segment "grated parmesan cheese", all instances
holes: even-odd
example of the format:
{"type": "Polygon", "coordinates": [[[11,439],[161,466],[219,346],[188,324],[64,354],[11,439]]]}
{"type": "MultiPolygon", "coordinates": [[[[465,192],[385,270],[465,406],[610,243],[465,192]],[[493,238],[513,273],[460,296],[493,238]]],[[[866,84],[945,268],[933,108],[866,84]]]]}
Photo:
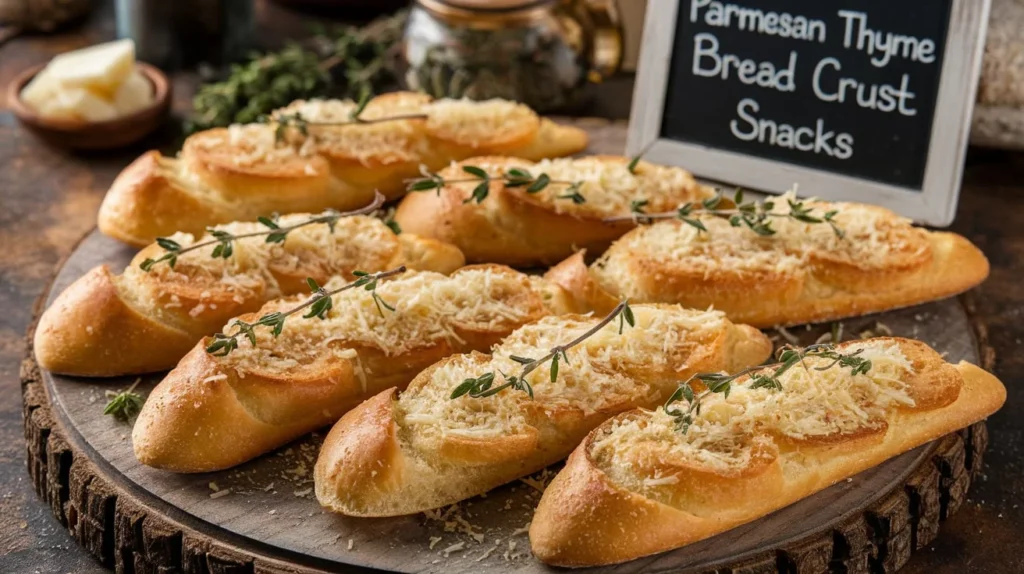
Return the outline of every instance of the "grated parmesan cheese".
{"type": "MultiPolygon", "coordinates": [[[[534,390],[534,400],[521,392],[502,392],[480,401],[467,395],[454,400],[449,399],[452,388],[461,381],[487,372],[515,374],[521,367],[511,356],[539,358],[552,348],[587,330],[600,320],[595,317],[569,316],[547,317],[518,329],[492,350],[492,355],[457,355],[435,368],[428,379],[401,394],[396,405],[396,420],[401,428],[406,429],[413,445],[423,450],[434,450],[447,437],[481,439],[522,433],[528,425],[540,423],[531,420],[532,413],[562,408],[578,409],[588,415],[623,403],[646,403],[659,397],[666,389],[648,381],[673,381],[685,367],[689,357],[702,343],[720,335],[728,325],[722,313],[715,311],[696,311],[674,306],[639,306],[632,307],[637,325],[618,334],[618,322],[613,322],[585,341],[568,351],[568,360],[561,363],[557,380],[551,383],[547,366],[536,369],[527,378],[534,390]]],[[[501,384],[499,375],[494,385],[501,384]]]]}
{"type": "Polygon", "coordinates": [[[872,366],[867,374],[852,375],[850,369],[833,364],[825,370],[817,370],[832,363],[829,359],[807,357],[804,362],[807,368],[793,367],[781,376],[782,390],[751,389],[749,377],[734,383],[728,397],[720,393],[705,396],[693,423],[684,434],[676,430],[674,418],[661,409],[617,420],[593,441],[590,452],[592,459],[614,481],[631,490],[662,500],[673,491],[661,489],[678,483],[678,475],[660,475],[665,466],[705,469],[723,476],[740,474],[759,457],[779,455],[773,436],[786,436],[795,440],[851,434],[861,430],[875,428],[888,410],[898,406],[914,406],[903,381],[913,368],[895,341],[866,341],[844,345],[844,352],[860,351],[860,357],[870,360],[872,366]]]}

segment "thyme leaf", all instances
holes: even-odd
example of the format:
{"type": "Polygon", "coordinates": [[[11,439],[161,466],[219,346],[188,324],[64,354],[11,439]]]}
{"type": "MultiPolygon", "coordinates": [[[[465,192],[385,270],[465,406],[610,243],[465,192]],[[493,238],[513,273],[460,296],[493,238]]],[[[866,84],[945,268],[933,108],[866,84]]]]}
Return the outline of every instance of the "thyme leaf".
{"type": "Polygon", "coordinates": [[[607,217],[602,220],[608,223],[628,221],[645,224],[664,219],[677,219],[703,232],[708,231],[698,215],[725,218],[732,227],[745,227],[759,236],[771,236],[777,232],[772,226],[773,219],[790,219],[811,224],[828,224],[837,237],[845,239],[845,233],[834,220],[839,210],[830,210],[820,215],[806,201],[787,199],[788,211],[775,211],[775,201],[771,200],[743,202],[743,191],[738,189],[731,200],[735,207],[725,209],[719,208],[724,198],[721,194],[698,202],[689,202],[670,212],[654,213],[646,213],[645,208],[648,204],[648,200],[642,199],[634,200],[631,204],[629,215],[607,217]]]}
{"type": "Polygon", "coordinates": [[[488,372],[474,378],[468,378],[453,389],[450,398],[455,399],[465,395],[475,398],[485,398],[496,394],[508,388],[525,392],[533,400],[533,388],[527,380],[529,374],[549,362],[549,378],[552,383],[557,381],[560,362],[569,364],[567,351],[583,342],[597,333],[616,318],[620,318],[619,333],[623,331],[623,322],[635,327],[635,318],[627,300],[624,300],[594,326],[566,344],[555,346],[544,356],[538,359],[510,355],[510,359],[523,366],[519,373],[511,376],[500,373],[504,381],[501,385],[493,386],[496,376],[494,372],[488,372]]]}
{"type": "Polygon", "coordinates": [[[244,337],[253,345],[257,343],[256,327],[268,327],[274,337],[280,336],[287,318],[301,311],[308,309],[301,317],[306,318],[326,319],[333,306],[333,296],[350,289],[361,287],[369,291],[379,313],[384,317],[384,309],[394,312],[395,308],[380,297],[376,290],[380,280],[406,272],[404,265],[394,269],[373,273],[354,271],[355,280],[339,288],[328,291],[312,278],[307,278],[307,284],[311,291],[311,297],[298,306],[286,311],[276,311],[261,316],[257,321],[250,323],[237,319],[229,326],[235,329],[230,333],[216,333],[205,347],[208,354],[220,357],[226,356],[238,348],[239,338],[244,337]]]}
{"type": "Polygon", "coordinates": [[[215,246],[211,252],[211,257],[228,259],[234,254],[234,242],[246,238],[264,236],[267,243],[283,243],[290,232],[302,227],[315,224],[327,224],[333,233],[336,224],[341,218],[371,213],[383,205],[385,198],[380,192],[375,192],[374,200],[366,206],[347,212],[338,212],[334,210],[327,210],[319,215],[292,225],[281,227],[274,218],[259,217],[257,221],[266,227],[266,230],[237,234],[210,227],[206,230],[214,238],[185,247],[168,238],[157,238],[156,243],[166,252],[158,258],[146,258],[140,265],[141,269],[148,272],[159,263],[166,262],[173,269],[180,255],[213,245],[215,246]]]}
{"type": "Polygon", "coordinates": [[[118,392],[110,391],[106,391],[105,395],[109,399],[104,409],[103,414],[112,416],[116,419],[122,422],[127,422],[139,414],[144,403],[144,400],[140,394],[135,392],[135,388],[139,385],[141,379],[137,379],[128,389],[118,392]]]}
{"type": "Polygon", "coordinates": [[[700,413],[702,400],[713,394],[720,393],[727,398],[735,381],[746,375],[750,375],[749,387],[753,389],[763,388],[778,391],[784,390],[780,376],[798,364],[804,364],[804,359],[810,356],[832,360],[827,365],[814,368],[819,371],[824,371],[837,366],[850,369],[852,376],[869,372],[872,367],[871,361],[859,356],[863,349],[847,354],[836,351],[834,344],[817,344],[800,349],[787,345],[779,350],[776,363],[748,368],[731,375],[719,373],[698,373],[681,383],[663,406],[664,411],[674,418],[677,431],[685,434],[700,413]],[[690,385],[699,380],[707,389],[696,395],[690,385]]]}
{"type": "Polygon", "coordinates": [[[585,203],[586,199],[580,192],[584,181],[553,180],[546,172],[535,176],[524,168],[510,168],[492,176],[482,167],[471,165],[463,165],[462,170],[468,177],[446,179],[437,173],[431,172],[424,167],[420,168],[423,177],[407,181],[407,191],[413,192],[435,190],[440,194],[440,189],[447,185],[463,183],[478,183],[463,203],[481,203],[489,196],[490,184],[494,181],[498,181],[508,188],[525,188],[526,193],[533,194],[538,193],[552,185],[567,186],[565,193],[555,196],[559,199],[566,199],[578,204],[585,203]]]}
{"type": "Polygon", "coordinates": [[[360,118],[366,107],[367,101],[361,101],[350,114],[350,119],[345,121],[310,121],[299,112],[289,113],[281,113],[271,116],[263,116],[259,118],[259,123],[273,124],[275,128],[275,141],[282,144],[287,138],[290,130],[294,130],[304,137],[309,137],[309,126],[324,127],[334,127],[377,124],[396,121],[426,119],[429,115],[421,113],[400,114],[369,119],[360,118]]]}

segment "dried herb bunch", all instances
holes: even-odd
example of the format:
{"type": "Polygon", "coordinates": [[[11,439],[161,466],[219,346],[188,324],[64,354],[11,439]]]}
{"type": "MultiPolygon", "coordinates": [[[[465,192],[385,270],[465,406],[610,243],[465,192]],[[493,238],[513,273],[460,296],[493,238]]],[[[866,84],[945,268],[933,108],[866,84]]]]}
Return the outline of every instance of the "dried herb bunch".
{"type": "Polygon", "coordinates": [[[361,287],[370,293],[379,313],[384,316],[384,309],[395,311],[394,307],[382,299],[376,290],[380,281],[405,272],[405,265],[391,270],[372,273],[360,271],[353,272],[357,279],[339,288],[328,291],[311,278],[306,279],[313,295],[301,304],[286,311],[276,311],[261,316],[257,321],[250,323],[237,319],[230,324],[234,331],[230,334],[216,333],[206,346],[207,352],[215,356],[226,356],[239,347],[239,337],[245,337],[253,346],[257,343],[256,328],[261,326],[269,328],[272,335],[277,338],[281,333],[287,318],[308,308],[307,312],[301,317],[325,319],[333,306],[333,296],[350,289],[361,287]]]}
{"type": "Polygon", "coordinates": [[[138,415],[145,401],[140,394],[135,392],[135,390],[141,380],[136,380],[128,389],[120,392],[106,391],[105,395],[109,399],[104,409],[103,414],[112,416],[116,419],[122,422],[126,422],[138,415]]]}
{"type": "Polygon", "coordinates": [[[236,235],[226,231],[209,226],[206,231],[214,238],[185,247],[172,239],[163,237],[157,238],[156,242],[165,252],[162,256],[155,258],[147,258],[140,264],[140,268],[147,272],[160,263],[165,262],[173,269],[180,255],[207,247],[212,246],[211,257],[228,259],[233,255],[235,242],[241,239],[264,236],[266,243],[283,243],[290,232],[302,227],[317,224],[327,224],[332,234],[337,223],[341,218],[372,213],[383,205],[385,197],[376,191],[374,200],[366,206],[347,212],[338,212],[334,210],[327,210],[321,214],[298,223],[282,227],[278,222],[277,217],[260,217],[257,221],[264,226],[265,230],[244,233],[236,235]]]}
{"type": "Polygon", "coordinates": [[[450,398],[455,399],[467,394],[474,398],[485,398],[496,394],[508,388],[525,392],[532,400],[534,396],[533,389],[527,379],[528,374],[550,361],[549,372],[550,380],[553,384],[557,380],[560,360],[568,364],[567,351],[594,335],[617,318],[619,318],[619,334],[623,332],[625,325],[635,326],[635,319],[632,311],[628,304],[628,300],[624,300],[599,322],[591,328],[566,344],[553,347],[546,355],[538,359],[523,357],[511,356],[510,359],[521,365],[522,369],[518,374],[510,376],[500,372],[504,382],[497,386],[493,386],[496,376],[494,372],[488,372],[474,378],[467,378],[452,391],[450,398]]]}
{"type": "Polygon", "coordinates": [[[829,225],[837,237],[844,238],[846,233],[833,220],[839,211],[834,209],[817,213],[814,206],[806,200],[786,199],[787,211],[776,211],[777,203],[774,199],[744,202],[743,190],[738,189],[731,200],[727,200],[721,193],[700,202],[688,202],[672,212],[648,213],[644,211],[649,201],[642,199],[634,200],[631,204],[631,215],[607,217],[603,221],[610,222],[632,221],[643,224],[663,219],[678,219],[702,232],[708,231],[699,216],[708,215],[726,219],[732,227],[746,227],[758,235],[763,236],[775,235],[776,231],[772,226],[772,219],[790,219],[805,223],[829,225]],[[723,208],[727,203],[732,206],[723,208]]]}
{"type": "Polygon", "coordinates": [[[404,10],[392,16],[382,17],[363,27],[346,26],[318,33],[306,42],[290,45],[279,51],[253,55],[253,59],[247,63],[233,66],[225,80],[204,85],[198,91],[193,101],[195,113],[187,128],[190,132],[238,123],[250,123],[297,99],[332,96],[356,98],[365,93],[373,93],[396,82],[397,49],[408,11],[404,10]]]}
{"type": "Polygon", "coordinates": [[[585,198],[580,192],[583,181],[552,180],[546,172],[535,176],[528,170],[521,168],[511,168],[493,176],[479,166],[463,165],[462,170],[468,177],[446,179],[437,173],[428,171],[425,166],[421,166],[422,178],[414,179],[408,182],[407,191],[416,192],[436,190],[439,195],[441,187],[452,184],[480,182],[474,187],[471,196],[462,203],[480,203],[488,197],[490,182],[499,180],[506,187],[524,187],[527,193],[534,194],[546,189],[550,185],[566,186],[564,193],[557,195],[557,199],[567,199],[578,205],[586,202],[585,198]]]}
{"type": "Polygon", "coordinates": [[[666,413],[673,417],[678,431],[685,433],[694,421],[694,417],[700,415],[702,400],[712,394],[721,393],[727,398],[731,391],[733,382],[751,373],[749,388],[755,389],[762,388],[783,391],[780,376],[798,364],[802,365],[807,369],[804,359],[810,357],[825,359],[832,361],[824,366],[812,367],[818,371],[825,371],[837,365],[843,368],[849,368],[852,375],[865,374],[872,368],[871,361],[858,356],[862,350],[847,354],[836,351],[833,344],[815,344],[802,349],[787,345],[778,350],[777,363],[749,368],[732,375],[717,373],[703,373],[694,375],[682,383],[666,402],[663,407],[666,413]],[[690,384],[699,380],[707,389],[696,394],[690,384]],[[686,400],[685,409],[679,404],[686,400]]]}

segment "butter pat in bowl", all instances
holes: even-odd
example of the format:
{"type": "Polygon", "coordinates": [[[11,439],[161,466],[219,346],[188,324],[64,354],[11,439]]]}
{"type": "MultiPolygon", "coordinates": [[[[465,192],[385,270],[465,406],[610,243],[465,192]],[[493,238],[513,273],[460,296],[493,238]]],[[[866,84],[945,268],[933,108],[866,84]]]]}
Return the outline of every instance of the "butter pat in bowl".
{"type": "Polygon", "coordinates": [[[107,149],[123,146],[140,139],[158,127],[169,109],[170,87],[165,75],[154,67],[135,61],[133,41],[119,40],[58,55],[48,63],[27,70],[12,81],[8,89],[8,105],[24,126],[46,141],[57,146],[81,149],[107,149]]]}

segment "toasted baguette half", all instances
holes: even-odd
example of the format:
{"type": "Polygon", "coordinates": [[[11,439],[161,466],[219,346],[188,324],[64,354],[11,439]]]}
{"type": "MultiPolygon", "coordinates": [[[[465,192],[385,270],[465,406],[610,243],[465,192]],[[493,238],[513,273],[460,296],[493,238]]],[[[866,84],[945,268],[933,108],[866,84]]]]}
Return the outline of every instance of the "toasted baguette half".
{"type": "Polygon", "coordinates": [[[872,360],[868,373],[853,375],[851,369],[823,358],[805,358],[807,369],[794,367],[781,376],[782,389],[751,388],[751,378],[736,380],[729,395],[713,394],[702,400],[700,413],[684,433],[666,410],[636,410],[617,416],[594,430],[569,458],[568,463],[547,488],[535,514],[529,533],[534,556],[553,565],[577,567],[618,563],[690,544],[759,518],[920,445],[984,419],[1005,402],[1006,390],[994,376],[969,363],[949,364],[925,344],[906,339],[884,338],[842,344],[839,350],[872,360]]]}
{"type": "Polygon", "coordinates": [[[631,220],[605,224],[602,218],[629,215],[634,201],[646,201],[645,210],[670,211],[686,203],[713,197],[714,189],[697,183],[691,174],[683,169],[640,162],[631,170],[629,159],[618,156],[591,156],[532,162],[521,158],[494,156],[472,158],[451,165],[438,173],[446,180],[460,180],[438,189],[408,194],[400,204],[394,218],[406,231],[456,244],[471,262],[491,261],[516,266],[534,266],[554,264],[581,248],[599,253],[636,225],[631,220]],[[531,191],[528,185],[510,185],[502,176],[510,170],[524,170],[534,178],[547,175],[552,182],[539,191],[531,191]],[[478,202],[471,199],[479,182],[463,170],[467,166],[479,167],[490,175],[488,198],[478,202]],[[585,199],[582,203],[572,200],[572,189],[585,199]]]}
{"type": "MultiPolygon", "coordinates": [[[[411,272],[380,284],[376,293],[396,310],[379,309],[370,294],[358,288],[334,296],[332,309],[324,320],[289,317],[277,338],[258,328],[256,344],[243,340],[238,348],[225,356],[214,356],[205,351],[206,341],[196,345],[151,393],[133,429],[133,444],[137,459],[145,465],[178,472],[205,472],[232,467],[335,421],[345,412],[386,388],[404,388],[422,369],[452,353],[487,349],[519,326],[552,313],[572,312],[572,300],[558,287],[498,265],[464,267],[449,277],[435,272],[411,272]]],[[[301,297],[270,302],[257,314],[242,317],[252,323],[260,315],[296,307],[301,297]]],[[[327,288],[344,284],[337,278],[327,288]]]]}
{"type": "MultiPolygon", "coordinates": [[[[156,243],[139,252],[120,276],[105,266],[97,267],[70,285],[44,313],[35,332],[34,352],[41,367],[62,374],[99,377],[152,372],[171,368],[203,337],[215,333],[232,317],[255,311],[266,302],[289,294],[308,293],[307,276],[322,284],[337,275],[351,280],[353,270],[375,272],[402,266],[449,273],[464,264],[463,256],[455,246],[409,234],[395,235],[382,221],[369,217],[358,216],[339,219],[333,232],[327,224],[315,224],[292,230],[283,243],[268,243],[263,236],[234,240],[233,253],[228,259],[211,257],[214,245],[179,255],[174,267],[162,262],[147,272],[139,267],[146,258],[160,258],[165,252],[156,243]]],[[[266,228],[257,223],[234,223],[217,227],[236,235],[266,228]]],[[[208,234],[197,238],[178,233],[171,238],[184,247],[213,237],[208,234]]],[[[281,218],[281,226],[305,220],[309,215],[297,214],[281,218]]]]}
{"type": "Polygon", "coordinates": [[[332,511],[354,516],[389,516],[415,513],[463,500],[540,469],[565,457],[591,429],[611,416],[638,406],[654,406],[674,391],[679,380],[701,370],[734,370],[762,362],[771,353],[771,343],[758,330],[729,322],[721,313],[686,310],[676,306],[635,306],[635,328],[626,327],[620,336],[618,323],[610,324],[567,353],[552,383],[549,368],[536,369],[528,377],[534,397],[510,388],[488,397],[476,398],[466,395],[451,400],[452,390],[466,379],[493,372],[498,387],[504,374],[515,375],[522,367],[513,357],[540,358],[559,343],[565,343],[598,323],[598,317],[578,315],[547,317],[517,330],[493,349],[493,356],[476,353],[457,355],[438,362],[418,375],[397,399],[394,388],[383,392],[349,412],[329,432],[314,470],[316,493],[321,504],[332,511]]]}
{"type": "MultiPolygon", "coordinates": [[[[970,289],[986,279],[990,266],[981,251],[965,238],[952,233],[927,231],[883,208],[855,203],[812,202],[814,218],[834,210],[836,230],[826,222],[812,224],[781,217],[771,219],[774,235],[761,236],[742,225],[735,227],[723,218],[693,213],[707,231],[681,221],[669,220],[635,228],[617,241],[589,268],[578,252],[550,270],[546,276],[579,296],[582,303],[600,312],[611,308],[625,296],[632,301],[675,303],[698,308],[713,307],[723,311],[733,320],[762,328],[825,321],[894,309],[948,297],[970,289]]],[[[784,205],[793,196],[783,196],[775,205],[784,205]]],[[[775,209],[788,213],[788,206],[775,209]]]]}
{"type": "Polygon", "coordinates": [[[99,227],[104,234],[140,247],[178,231],[199,235],[209,225],[251,219],[276,213],[317,212],[329,208],[348,210],[370,203],[377,189],[391,200],[405,193],[405,179],[418,175],[421,164],[436,170],[452,161],[483,154],[499,153],[531,159],[561,156],[582,151],[588,142],[584,131],[541,119],[526,106],[506,101],[433,100],[424,94],[397,92],[373,98],[360,115],[363,123],[350,123],[357,104],[348,100],[298,101],[274,113],[272,123],[240,125],[203,131],[188,137],[178,157],[166,157],[152,150],[128,166],[115,180],[100,208],[99,227]],[[372,123],[379,119],[397,116],[408,119],[372,123]],[[307,124],[301,128],[293,123],[299,118],[307,124]],[[342,122],[349,125],[319,125],[342,122]]]}

